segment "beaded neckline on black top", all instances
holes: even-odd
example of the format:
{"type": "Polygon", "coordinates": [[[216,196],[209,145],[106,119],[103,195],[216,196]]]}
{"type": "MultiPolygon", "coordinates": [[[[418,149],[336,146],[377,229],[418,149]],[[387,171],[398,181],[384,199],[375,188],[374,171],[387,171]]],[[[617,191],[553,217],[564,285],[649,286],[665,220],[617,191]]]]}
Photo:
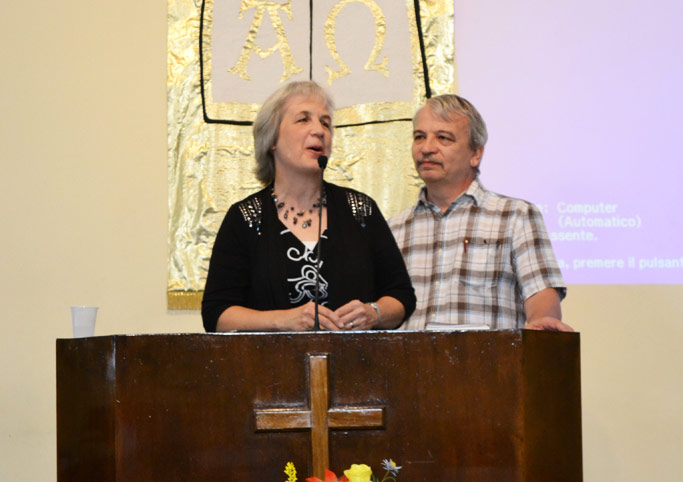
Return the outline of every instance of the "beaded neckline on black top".
{"type": "MultiPolygon", "coordinates": [[[[271,196],[279,213],[279,211],[283,210],[283,219],[288,220],[291,213],[292,218],[292,222],[295,226],[299,219],[302,219],[301,227],[305,229],[312,225],[312,214],[314,209],[320,208],[320,199],[309,208],[296,209],[293,205],[288,208],[285,202],[279,200],[273,189],[271,191],[271,196]],[[303,217],[308,214],[309,215],[307,219],[303,219],[303,217]]],[[[322,205],[327,206],[325,193],[323,193],[322,205]]]]}

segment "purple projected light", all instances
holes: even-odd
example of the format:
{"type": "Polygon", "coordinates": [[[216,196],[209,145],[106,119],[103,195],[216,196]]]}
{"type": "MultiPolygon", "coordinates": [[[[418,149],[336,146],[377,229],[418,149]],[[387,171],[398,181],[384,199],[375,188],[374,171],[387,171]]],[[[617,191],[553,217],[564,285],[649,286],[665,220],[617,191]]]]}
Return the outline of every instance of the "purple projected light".
{"type": "Polygon", "coordinates": [[[491,0],[468,2],[455,0],[455,38],[459,93],[477,106],[489,126],[489,139],[482,162],[480,179],[486,188],[536,203],[541,209],[566,282],[574,284],[607,283],[683,283],[683,255],[681,201],[683,165],[683,100],[679,91],[683,81],[683,63],[680,55],[683,33],[679,25],[683,7],[673,0],[655,0],[646,5],[615,0],[564,2],[529,0],[525,2],[499,2],[491,0]]]}

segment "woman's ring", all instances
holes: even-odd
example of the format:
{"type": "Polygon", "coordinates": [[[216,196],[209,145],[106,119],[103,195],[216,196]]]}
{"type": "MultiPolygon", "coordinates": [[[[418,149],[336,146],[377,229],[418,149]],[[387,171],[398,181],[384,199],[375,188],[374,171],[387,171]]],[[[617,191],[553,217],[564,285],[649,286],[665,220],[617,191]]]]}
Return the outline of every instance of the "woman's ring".
{"type": "Polygon", "coordinates": [[[350,327],[352,330],[354,326],[354,322],[352,320],[350,323],[350,327]]]}

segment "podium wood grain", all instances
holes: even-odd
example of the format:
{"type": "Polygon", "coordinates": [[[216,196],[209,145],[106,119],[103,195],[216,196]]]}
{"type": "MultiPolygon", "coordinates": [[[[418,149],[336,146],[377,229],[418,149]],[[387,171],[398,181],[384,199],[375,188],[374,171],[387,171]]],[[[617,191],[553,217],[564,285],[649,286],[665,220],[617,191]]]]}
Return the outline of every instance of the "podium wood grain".
{"type": "Polygon", "coordinates": [[[582,481],[579,334],[522,331],[450,333],[381,331],[348,333],[218,334],[119,336],[57,340],[57,431],[58,481],[285,481],[285,462],[294,462],[301,480],[327,466],[339,474],[353,463],[366,463],[381,477],[381,460],[392,457],[402,468],[399,481],[582,481]]]}

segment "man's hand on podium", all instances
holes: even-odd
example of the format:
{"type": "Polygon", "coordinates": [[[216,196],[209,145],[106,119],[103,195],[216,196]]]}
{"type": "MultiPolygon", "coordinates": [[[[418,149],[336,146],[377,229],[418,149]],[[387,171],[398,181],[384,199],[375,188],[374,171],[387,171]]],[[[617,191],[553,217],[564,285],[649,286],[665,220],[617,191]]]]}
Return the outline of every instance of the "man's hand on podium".
{"type": "Polygon", "coordinates": [[[527,320],[524,327],[526,329],[557,331],[565,331],[574,332],[573,328],[561,321],[561,311],[559,295],[554,288],[546,288],[530,296],[524,303],[524,307],[527,320]]]}
{"type": "Polygon", "coordinates": [[[561,320],[548,316],[533,320],[527,321],[523,329],[538,330],[557,331],[572,332],[574,331],[572,327],[564,323],[561,320]]]}

